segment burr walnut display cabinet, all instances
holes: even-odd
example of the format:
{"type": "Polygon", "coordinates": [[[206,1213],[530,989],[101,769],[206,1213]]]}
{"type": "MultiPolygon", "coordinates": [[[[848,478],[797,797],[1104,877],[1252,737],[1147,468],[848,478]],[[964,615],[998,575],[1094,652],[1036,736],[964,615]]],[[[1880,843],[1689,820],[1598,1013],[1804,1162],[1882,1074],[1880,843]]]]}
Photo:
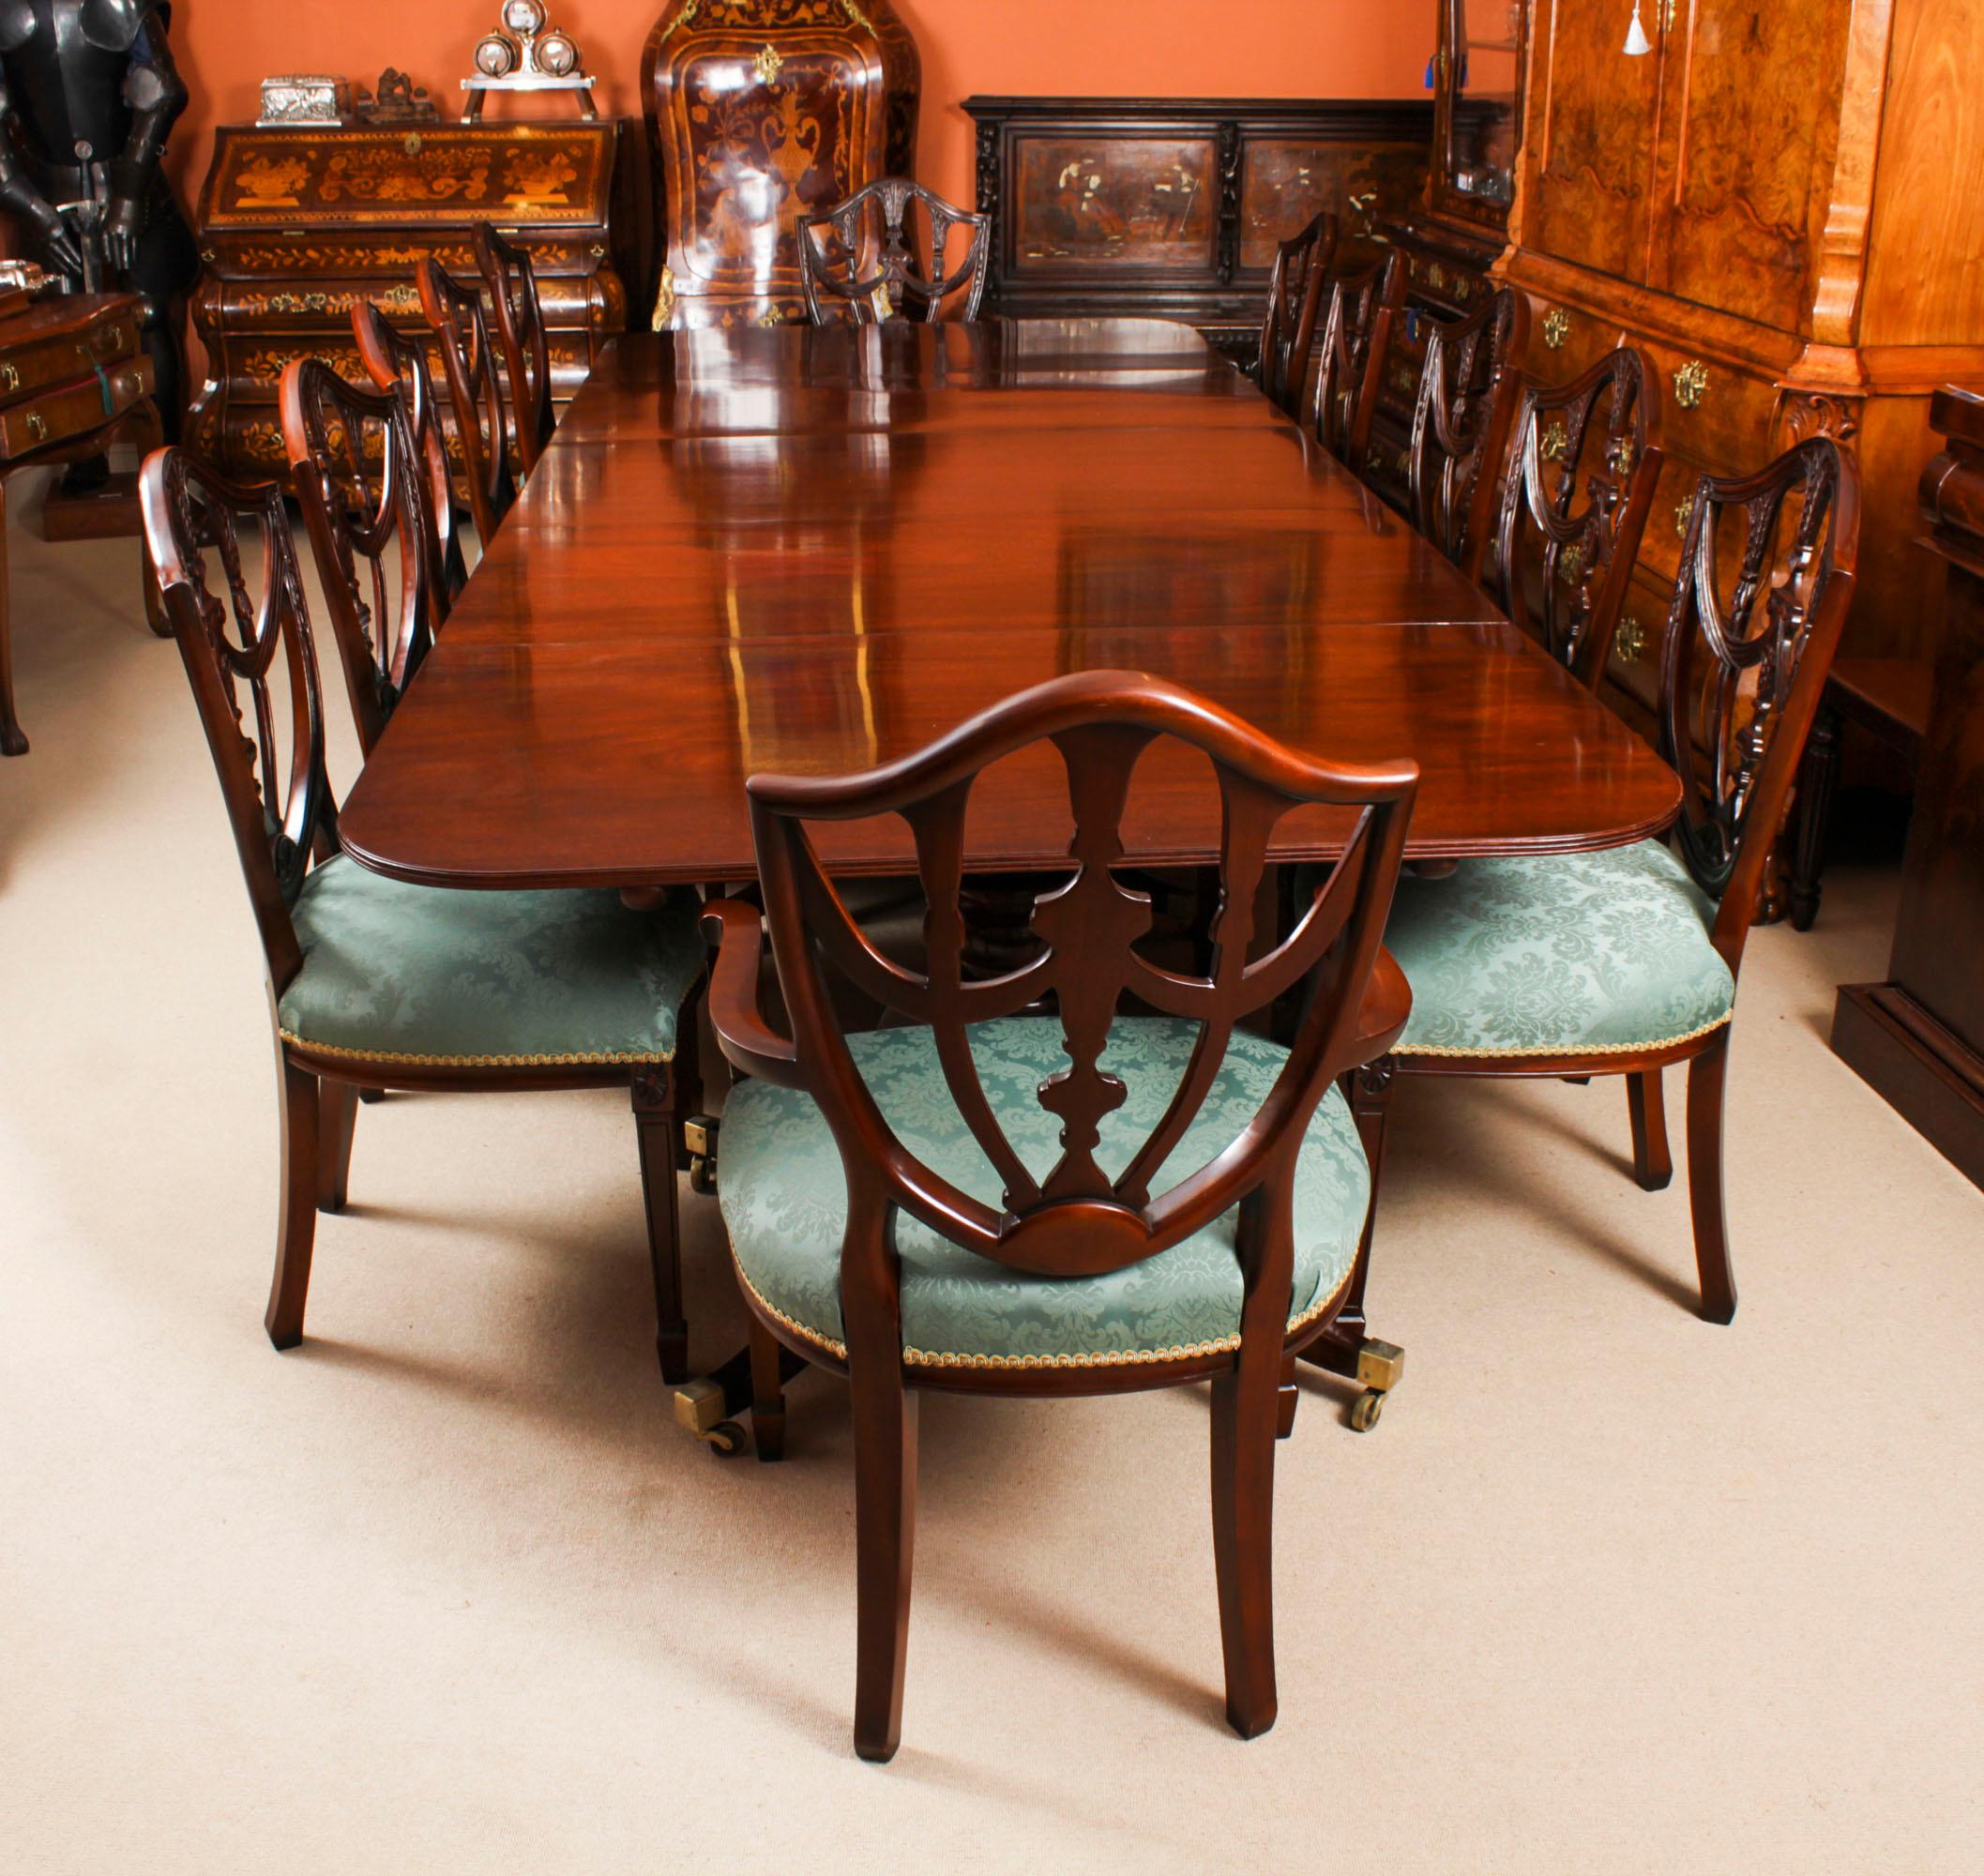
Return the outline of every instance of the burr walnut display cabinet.
{"type": "Polygon", "coordinates": [[[1843,987],[1834,1014],[1833,1047],[1916,1127],[1980,1187],[1984,1187],[1984,394],[1950,389],[1934,400],[1931,422],[1946,443],[1920,480],[1921,504],[1931,531],[1916,551],[1947,565],[1947,591],[1887,982],[1843,987]]]}
{"type": "Polygon", "coordinates": [[[1643,0],[1647,53],[1623,53],[1628,7],[1534,0],[1524,118],[1507,250],[1493,268],[1530,295],[1539,343],[1532,348],[1531,374],[1567,380],[1622,340],[1641,347],[1662,383],[1666,463],[1609,669],[1617,691],[1644,704],[1653,695],[1658,644],[1696,475],[1752,469],[1796,438],[1829,432],[1860,456],[1867,493],[1858,591],[1842,648],[1848,657],[1928,657],[1935,637],[1941,565],[1914,550],[1916,474],[1934,450],[1929,400],[1942,382],[1984,379],[1984,271],[1974,180],[1984,169],[1984,99],[1968,68],[1984,34],[1984,0],[1643,0]]]}
{"type": "Polygon", "coordinates": [[[824,212],[883,174],[914,177],[921,67],[915,40],[886,0],[670,0],[645,42],[641,84],[662,224],[661,266],[650,321],[655,329],[805,320],[797,231],[803,218],[824,212]]]}
{"type": "Polygon", "coordinates": [[[1425,168],[1432,113],[1424,103],[1384,100],[1168,99],[973,97],[962,106],[977,123],[977,208],[993,219],[987,310],[1022,316],[1134,314],[1189,320],[1211,341],[1243,363],[1256,356],[1277,244],[1324,211],[1336,215],[1342,230],[1339,256],[1353,258],[1371,238],[1377,220],[1404,211],[1425,168]]]}
{"type": "Polygon", "coordinates": [[[650,287],[647,166],[638,128],[630,119],[545,123],[412,123],[302,129],[220,128],[199,204],[198,229],[204,270],[192,301],[192,320],[207,352],[207,377],[191,411],[189,444],[236,475],[288,476],[276,406],[281,370],[296,356],[325,356],[344,375],[362,380],[349,317],[355,300],[372,298],[399,330],[426,334],[413,270],[429,254],[460,278],[477,278],[471,227],[484,219],[530,251],[542,300],[555,403],[563,408],[610,336],[624,330],[650,287]]]}

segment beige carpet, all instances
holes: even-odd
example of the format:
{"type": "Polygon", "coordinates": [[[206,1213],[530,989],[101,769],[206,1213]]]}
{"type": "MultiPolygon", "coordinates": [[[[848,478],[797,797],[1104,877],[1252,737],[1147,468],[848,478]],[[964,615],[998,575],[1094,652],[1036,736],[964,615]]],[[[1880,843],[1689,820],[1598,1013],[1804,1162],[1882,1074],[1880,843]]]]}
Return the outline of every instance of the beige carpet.
{"type": "MultiPolygon", "coordinates": [[[[1249,1746],[1223,1729],[1200,1393],[1067,1406],[929,1401],[904,1749],[886,1770],[852,1757],[852,1509],[847,1411],[831,1379],[797,1383],[789,1463],[719,1462],[675,1432],[655,1369],[631,1122],[623,1097],[396,1098],[361,1113],[348,1216],[323,1221],[306,1348],[279,1358],[262,1338],[277,1172],[270,1041],[249,911],[177,658],[136,616],[134,544],[52,549],[14,535],[20,701],[35,753],[0,770],[0,1868],[12,1871],[1335,1868],[1411,1871],[1976,1871],[1984,1740],[1984,1201],[1828,1053],[1833,984],[1881,974],[1892,879],[1838,874],[1816,935],[1767,930],[1753,943],[1734,1062],[1731,1205],[1744,1307],[1728,1330],[1694,1319],[1685,1182],[1651,1198],[1630,1184],[1620,1085],[1412,1088],[1402,1103],[1373,1294],[1376,1329],[1409,1348],[1409,1378],[1371,1436],[1341,1427],[1342,1395],[1314,1381],[1279,1469],[1280,1726],[1249,1746]]],[[[689,1200],[696,1352],[715,1358],[740,1337],[709,1204],[689,1200]]]]}

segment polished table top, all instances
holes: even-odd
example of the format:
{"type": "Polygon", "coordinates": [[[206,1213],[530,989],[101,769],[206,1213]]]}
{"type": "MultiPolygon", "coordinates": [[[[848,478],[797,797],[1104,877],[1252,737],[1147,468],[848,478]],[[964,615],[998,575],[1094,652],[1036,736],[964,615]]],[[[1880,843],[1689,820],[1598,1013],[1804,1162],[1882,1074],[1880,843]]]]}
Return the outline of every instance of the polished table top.
{"type": "MultiPolygon", "coordinates": [[[[856,771],[916,749],[1001,696],[1070,669],[1142,670],[1189,685],[1295,748],[1347,762],[1414,757],[1423,772],[1408,852],[1419,857],[1600,848],[1658,832],[1678,807],[1678,783],[1651,749],[1509,624],[1495,607],[1184,325],[1136,320],[992,322],[973,325],[718,329],[618,339],[581,391],[345,804],[341,836],[357,859],[391,875],[433,885],[634,886],[748,877],[754,867],[743,781],[750,773],[856,771]]],[[[1046,754],[1006,763],[980,781],[968,837],[975,867],[1035,867],[1064,856],[1069,830],[1062,779],[1046,754]]],[[[1203,766],[1160,745],[1141,765],[1124,828],[1131,859],[1193,863],[1218,856],[1218,804],[1203,766]]],[[[847,871],[902,870],[912,853],[906,828],[894,821],[820,829],[822,856],[847,871]]],[[[1272,851],[1282,859],[1329,855],[1343,831],[1328,810],[1304,810],[1281,824],[1272,851]]]]}

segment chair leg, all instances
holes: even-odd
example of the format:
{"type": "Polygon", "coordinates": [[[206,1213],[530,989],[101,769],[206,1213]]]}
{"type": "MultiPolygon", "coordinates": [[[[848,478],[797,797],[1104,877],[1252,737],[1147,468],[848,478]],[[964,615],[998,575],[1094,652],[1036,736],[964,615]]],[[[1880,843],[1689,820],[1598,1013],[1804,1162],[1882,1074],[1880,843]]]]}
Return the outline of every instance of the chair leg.
{"type": "Polygon", "coordinates": [[[1840,766],[1839,745],[1840,718],[1836,710],[1822,706],[1813,721],[1800,766],[1797,787],[1796,824],[1789,892],[1791,923],[1799,932],[1811,930],[1821,902],[1821,880],[1831,806],[1840,766]]]}
{"type": "Polygon", "coordinates": [[[315,1076],[291,1063],[278,1044],[281,1133],[279,1233],[274,1272],[264,1325],[277,1350],[292,1349],[301,1341],[313,1245],[319,1170],[319,1082],[315,1076]]]}
{"type": "Polygon", "coordinates": [[[1672,1182],[1673,1163],[1666,1132],[1661,1069],[1657,1068],[1628,1075],[1626,1079],[1633,1147],[1636,1182],[1648,1192],[1663,1189],[1672,1182]]]}
{"type": "Polygon", "coordinates": [[[663,1380],[673,1385],[689,1379],[688,1327],[683,1307],[679,1261],[679,1232],[674,1091],[669,1064],[653,1064],[637,1071],[632,1082],[632,1106],[636,1121],[657,1305],[657,1353],[663,1380]]]}
{"type": "Polygon", "coordinates": [[[857,1664],[855,1742],[859,1758],[881,1763],[892,1758],[900,1743],[913,1561],[916,1457],[916,1397],[903,1385],[900,1363],[853,1358],[849,1365],[855,1430],[857,1539],[857,1664]]]}
{"type": "Polygon", "coordinates": [[[1278,1390],[1277,1438],[1285,1441],[1292,1436],[1300,1398],[1296,1379],[1297,1357],[1294,1355],[1284,1356],[1278,1390]]]}
{"type": "Polygon", "coordinates": [[[358,1097],[362,1103],[370,1105],[381,1102],[385,1097],[385,1090],[377,1088],[360,1089],[358,1097]]]}
{"type": "Polygon", "coordinates": [[[317,1170],[317,1210],[332,1214],[342,1211],[347,1201],[349,1167],[358,1104],[358,1089],[352,1083],[325,1080],[320,1082],[317,1170]]]}
{"type": "Polygon", "coordinates": [[[1214,1534],[1229,1723],[1242,1738],[1253,1738],[1272,1728],[1277,1713],[1272,1611],[1272,1508],[1279,1365],[1265,1357],[1249,1373],[1243,1358],[1231,1372],[1216,1377],[1212,1388],[1211,1461],[1214,1534]]]}
{"type": "Polygon", "coordinates": [[[1702,1315],[1710,1322],[1727,1324],[1734,1319],[1737,1300],[1729,1248],[1723,1188],[1723,1113],[1729,1026],[1725,1024],[1706,1049],[1689,1062],[1688,1083],[1688,1151],[1691,1213],[1702,1294],[1702,1315]]]}
{"type": "Polygon", "coordinates": [[[782,1459],[785,1417],[782,1351],[778,1340],[754,1313],[747,1313],[752,1393],[751,1429],[758,1458],[763,1462],[774,1462],[782,1459]]]}

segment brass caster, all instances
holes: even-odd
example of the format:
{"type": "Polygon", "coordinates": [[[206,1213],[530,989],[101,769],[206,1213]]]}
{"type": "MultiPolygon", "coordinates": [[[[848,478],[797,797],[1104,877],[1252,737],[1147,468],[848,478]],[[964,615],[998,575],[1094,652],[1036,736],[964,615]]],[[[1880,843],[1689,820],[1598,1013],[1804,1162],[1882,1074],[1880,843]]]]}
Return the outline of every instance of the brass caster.
{"type": "Polygon", "coordinates": [[[1383,1390],[1371,1389],[1362,1394],[1352,1406],[1349,1422],[1352,1429],[1359,1432],[1366,1432],[1375,1428],[1382,1415],[1386,1395],[1383,1390]]]}
{"type": "Polygon", "coordinates": [[[742,1449],[744,1435],[741,1426],[724,1417],[727,1406],[721,1385],[706,1376],[690,1382],[674,1391],[674,1413],[678,1423],[720,1457],[732,1457],[742,1449]]]}
{"type": "Polygon", "coordinates": [[[713,1117],[698,1115],[684,1121],[684,1140],[689,1157],[689,1174],[691,1190],[703,1196],[713,1196],[717,1188],[717,1143],[719,1123],[713,1117]]]}

